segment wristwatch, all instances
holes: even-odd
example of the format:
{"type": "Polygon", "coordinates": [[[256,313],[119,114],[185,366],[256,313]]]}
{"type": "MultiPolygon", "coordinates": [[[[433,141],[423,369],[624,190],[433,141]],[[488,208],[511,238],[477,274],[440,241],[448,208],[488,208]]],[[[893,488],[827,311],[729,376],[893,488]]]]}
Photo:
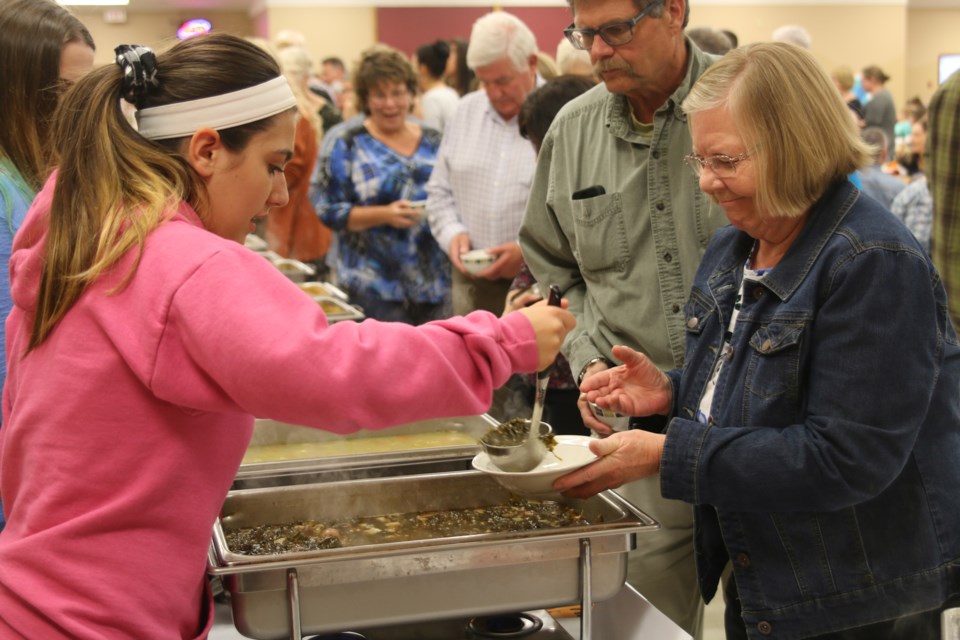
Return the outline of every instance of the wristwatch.
{"type": "Polygon", "coordinates": [[[577,385],[578,389],[581,384],[587,369],[594,364],[598,362],[602,362],[606,364],[608,368],[612,368],[614,365],[608,358],[601,356],[597,356],[588,361],[581,369],[577,378],[577,385]]]}

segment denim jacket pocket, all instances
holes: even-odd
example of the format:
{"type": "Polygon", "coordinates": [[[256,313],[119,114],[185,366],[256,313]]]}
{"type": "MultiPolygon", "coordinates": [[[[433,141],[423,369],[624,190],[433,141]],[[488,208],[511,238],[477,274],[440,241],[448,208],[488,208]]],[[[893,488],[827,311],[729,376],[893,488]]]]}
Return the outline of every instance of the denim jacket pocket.
{"type": "Polygon", "coordinates": [[[689,338],[698,336],[702,333],[708,317],[713,310],[713,304],[695,287],[691,292],[690,297],[687,302],[684,309],[685,317],[685,328],[689,338]]]}
{"type": "Polygon", "coordinates": [[[578,262],[585,273],[596,273],[608,271],[625,271],[629,257],[629,246],[620,193],[612,193],[585,199],[572,201],[572,209],[576,246],[575,250],[578,262]]]}
{"type": "Polygon", "coordinates": [[[749,342],[751,353],[746,385],[750,394],[762,399],[770,399],[780,397],[788,393],[792,396],[797,396],[799,384],[800,348],[804,325],[778,322],[772,322],[761,325],[750,337],[749,342]]]}

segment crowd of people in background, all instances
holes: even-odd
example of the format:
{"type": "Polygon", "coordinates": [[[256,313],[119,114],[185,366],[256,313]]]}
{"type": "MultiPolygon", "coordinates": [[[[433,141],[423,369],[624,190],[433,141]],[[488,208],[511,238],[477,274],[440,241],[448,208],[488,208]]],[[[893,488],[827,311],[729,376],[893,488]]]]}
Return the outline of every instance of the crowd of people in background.
{"type": "MultiPolygon", "coordinates": [[[[815,43],[804,26],[789,24],[773,30],[768,43],[741,44],[734,30],[690,25],[690,3],[671,0],[568,0],[574,18],[557,43],[538,43],[529,27],[506,10],[479,17],[468,34],[425,42],[409,53],[379,42],[348,63],[333,52],[319,59],[306,35],[284,30],[270,41],[229,39],[218,44],[247,58],[266,80],[277,70],[289,83],[292,118],[271,135],[292,132],[295,145],[272,179],[269,216],[259,216],[257,232],[276,255],[304,262],[339,287],[373,320],[416,326],[455,318],[448,331],[485,337],[499,326],[467,327],[454,317],[487,310],[510,328],[520,311],[540,329],[549,323],[528,310],[552,284],[559,285],[576,322],[555,365],[545,416],[558,433],[593,434],[607,466],[564,481],[563,489],[583,497],[613,486],[654,516],[662,528],[631,555],[628,581],[695,639],[702,635],[704,599],[725,592],[729,639],[769,633],[769,620],[778,617],[795,637],[932,639],[931,608],[960,603],[943,581],[924,582],[924,609],[874,609],[820,576],[794,594],[792,571],[816,573],[814,566],[787,566],[787,537],[814,546],[802,522],[777,511],[784,495],[823,522],[840,550],[861,506],[874,498],[872,517],[891,516],[908,496],[929,499],[952,472],[929,460],[958,430],[956,401],[922,394],[960,380],[953,323],[960,321],[960,71],[944,82],[927,105],[917,96],[898,102],[886,86],[890,78],[878,65],[822,69],[810,52],[815,43]],[[880,377],[881,362],[856,370],[889,388],[891,414],[879,415],[862,386],[836,374],[877,346],[863,333],[830,350],[846,323],[894,314],[904,300],[915,302],[898,338],[901,375],[880,377]],[[790,95],[818,100],[808,111],[784,107],[780,124],[760,120],[776,107],[771,81],[789,69],[790,95]],[[614,435],[590,410],[591,401],[631,414],[630,432],[614,435]],[[831,158],[773,143],[780,125],[817,134],[799,135],[831,158]],[[850,302],[872,276],[864,261],[891,284],[884,301],[850,302]],[[871,437],[886,467],[841,469],[871,437]],[[788,468],[798,451],[822,462],[818,474],[788,468]],[[854,412],[859,443],[829,437],[854,412]],[[803,366],[815,370],[821,382],[776,381],[803,366]],[[485,250],[491,262],[478,272],[467,268],[464,255],[485,250]],[[740,315],[763,326],[751,339],[734,333],[740,315]],[[716,277],[743,274],[722,296],[710,295],[716,277]],[[736,545],[749,538],[757,558],[771,559],[759,570],[736,545]],[[778,183],[776,170],[788,168],[811,188],[778,183]],[[936,468],[897,472],[909,456],[936,468]],[[864,241],[848,253],[835,228],[864,241]],[[918,625],[896,630],[885,625],[892,614],[918,625]],[[811,280],[776,268],[779,264],[812,270],[811,280]],[[839,389],[859,406],[844,415],[839,389]],[[713,359],[712,338],[726,342],[716,364],[713,359]],[[771,372],[751,388],[754,367],[771,372]],[[700,455],[715,455],[716,466],[702,469],[700,455]],[[778,534],[755,533],[768,518],[778,534]],[[806,615],[820,606],[831,608],[831,615],[806,615]],[[756,464],[754,444],[770,454],[756,464]],[[926,422],[904,426],[915,412],[926,422]],[[650,462],[643,469],[625,451],[650,462]],[[717,484],[697,487],[700,474],[717,484]],[[804,330],[816,340],[801,345],[804,330]],[[640,406],[645,393],[658,401],[640,406]]],[[[45,0],[9,0],[0,10],[0,189],[0,260],[9,264],[17,231],[56,163],[50,122],[61,95],[93,67],[94,44],[82,23],[45,0]],[[19,20],[43,22],[50,31],[36,47],[36,67],[7,63],[28,46],[11,35],[24,30],[19,20]]],[[[522,366],[501,364],[488,412],[502,420],[529,414],[536,380],[522,366]]],[[[870,564],[890,569],[890,590],[905,585],[904,566],[940,579],[938,559],[918,551],[896,561],[880,547],[870,564]]],[[[426,346],[454,338],[407,330],[406,338],[426,346]]],[[[0,310],[5,318],[13,307],[9,280],[2,278],[0,310]]],[[[182,44],[183,76],[204,49],[182,44]]],[[[479,386],[458,398],[458,406],[472,406],[483,393],[479,386]]],[[[42,206],[59,212],[50,181],[42,206]]],[[[922,530],[931,546],[942,542],[933,526],[922,530]]],[[[136,86],[131,95],[142,102],[154,89],[136,86]]],[[[841,580],[857,573],[837,557],[841,580]]],[[[137,74],[143,50],[126,53],[137,74]]],[[[266,289],[270,280],[241,261],[266,289]]],[[[205,165],[199,153],[189,161],[200,172],[205,165]]],[[[203,212],[203,197],[186,202],[203,212]]]]}

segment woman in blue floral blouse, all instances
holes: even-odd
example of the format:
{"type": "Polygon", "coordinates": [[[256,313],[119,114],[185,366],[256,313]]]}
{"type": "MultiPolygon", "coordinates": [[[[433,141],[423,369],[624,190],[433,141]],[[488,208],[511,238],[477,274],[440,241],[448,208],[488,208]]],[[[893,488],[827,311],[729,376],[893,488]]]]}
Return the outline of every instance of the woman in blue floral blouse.
{"type": "Polygon", "coordinates": [[[432,171],[440,141],[440,133],[413,120],[409,115],[417,85],[416,75],[403,53],[380,44],[364,53],[353,77],[359,110],[367,115],[362,121],[337,131],[332,150],[322,168],[316,208],[322,221],[336,232],[336,281],[369,316],[381,320],[417,324],[449,316],[450,267],[446,257],[433,238],[419,203],[426,199],[425,186],[432,171]]]}

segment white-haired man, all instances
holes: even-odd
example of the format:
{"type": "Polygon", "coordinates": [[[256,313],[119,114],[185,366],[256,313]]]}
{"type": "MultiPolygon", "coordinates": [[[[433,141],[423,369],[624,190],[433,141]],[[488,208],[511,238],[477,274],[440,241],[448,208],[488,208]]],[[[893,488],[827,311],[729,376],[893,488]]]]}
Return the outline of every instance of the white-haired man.
{"type": "MultiPolygon", "coordinates": [[[[570,0],[574,22],[565,32],[574,46],[588,51],[601,84],[567,104],[556,118],[543,143],[520,239],[525,260],[538,281],[560,285],[578,324],[568,336],[563,351],[580,380],[613,365],[612,346],[625,344],[648,355],[660,367],[667,369],[682,365],[687,330],[684,309],[699,260],[714,230],[726,222],[723,212],[700,191],[697,179],[684,161],[692,146],[687,120],[679,107],[693,84],[713,61],[683,34],[689,14],[686,0],[570,0]]],[[[629,484],[618,490],[660,522],[661,530],[638,538],[638,549],[631,553],[628,580],[655,606],[697,638],[701,630],[703,605],[697,584],[693,543],[693,511],[689,504],[661,498],[658,476],[629,484]]],[[[583,397],[579,404],[585,425],[602,434],[611,431],[592,416],[583,397]]],[[[632,419],[631,428],[664,429],[666,424],[632,419]]]]}
{"type": "Polygon", "coordinates": [[[474,72],[483,90],[466,95],[461,100],[453,119],[446,127],[434,170],[427,186],[428,200],[426,209],[432,232],[439,245],[447,252],[453,266],[452,302],[454,314],[463,314],[480,308],[500,314],[506,294],[522,263],[517,236],[525,208],[536,161],[535,153],[529,142],[520,135],[517,116],[526,97],[537,85],[537,47],[534,35],[524,23],[509,13],[498,11],[479,18],[473,26],[466,62],[474,72]],[[484,249],[496,257],[495,262],[474,276],[466,271],[459,256],[472,249],[484,249]]]}

